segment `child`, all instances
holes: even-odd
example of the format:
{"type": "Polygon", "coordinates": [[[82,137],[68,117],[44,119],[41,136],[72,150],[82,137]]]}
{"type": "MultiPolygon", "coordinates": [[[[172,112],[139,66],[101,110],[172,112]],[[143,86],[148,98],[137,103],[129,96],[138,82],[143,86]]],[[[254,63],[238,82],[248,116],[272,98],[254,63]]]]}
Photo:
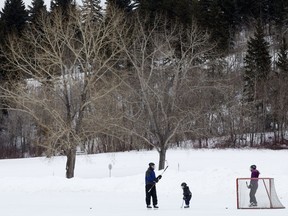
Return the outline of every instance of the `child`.
{"type": "Polygon", "coordinates": [[[185,201],[185,205],[184,208],[189,208],[189,204],[192,197],[192,194],[189,188],[185,182],[184,181],[181,185],[181,186],[183,190],[183,200],[185,201]]]}

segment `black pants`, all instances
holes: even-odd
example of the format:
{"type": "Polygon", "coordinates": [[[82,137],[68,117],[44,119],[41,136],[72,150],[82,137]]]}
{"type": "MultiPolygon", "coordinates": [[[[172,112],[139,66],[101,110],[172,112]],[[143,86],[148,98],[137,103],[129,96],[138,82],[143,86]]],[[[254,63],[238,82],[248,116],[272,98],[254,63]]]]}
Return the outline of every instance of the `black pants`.
{"type": "Polygon", "coordinates": [[[257,201],[255,195],[258,188],[258,185],[253,185],[250,189],[250,194],[249,192],[250,199],[250,203],[252,203],[257,204],[257,201]]]}
{"type": "Polygon", "coordinates": [[[149,205],[151,204],[151,196],[152,198],[153,205],[157,205],[158,203],[156,191],[156,186],[151,184],[147,184],[145,187],[146,195],[146,204],[149,205]],[[150,192],[147,191],[151,190],[150,191],[150,192]]]}
{"type": "Polygon", "coordinates": [[[185,196],[184,198],[185,204],[189,206],[190,201],[192,196],[190,194],[189,196],[185,196]]]}

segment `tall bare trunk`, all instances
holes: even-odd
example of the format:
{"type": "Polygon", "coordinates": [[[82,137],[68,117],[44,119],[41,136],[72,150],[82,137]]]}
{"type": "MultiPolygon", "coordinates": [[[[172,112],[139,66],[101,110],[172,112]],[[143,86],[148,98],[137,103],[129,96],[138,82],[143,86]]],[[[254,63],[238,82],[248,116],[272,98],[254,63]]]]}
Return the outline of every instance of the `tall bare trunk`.
{"type": "Polygon", "coordinates": [[[66,178],[68,178],[69,179],[74,177],[74,173],[76,158],[76,149],[74,148],[70,148],[72,149],[69,149],[66,155],[67,156],[66,167],[66,178]]]}
{"type": "Polygon", "coordinates": [[[160,155],[159,160],[159,170],[161,170],[165,168],[166,155],[166,151],[168,151],[164,148],[162,148],[159,152],[159,157],[160,155]]]}

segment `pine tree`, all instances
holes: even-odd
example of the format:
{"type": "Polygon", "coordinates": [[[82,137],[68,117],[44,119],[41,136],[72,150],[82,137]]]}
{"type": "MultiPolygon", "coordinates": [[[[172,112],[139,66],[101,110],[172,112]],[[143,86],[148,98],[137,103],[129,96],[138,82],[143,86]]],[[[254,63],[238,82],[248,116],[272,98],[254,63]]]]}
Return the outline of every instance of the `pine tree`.
{"type": "Polygon", "coordinates": [[[287,79],[288,77],[288,46],[286,41],[284,37],[283,40],[283,41],[278,54],[278,60],[276,64],[279,69],[278,73],[279,77],[283,79],[287,79]]]}
{"type": "Polygon", "coordinates": [[[5,44],[5,39],[4,41],[5,36],[4,27],[4,23],[1,18],[0,21],[0,39],[1,37],[0,44],[0,80],[4,80],[5,72],[3,69],[3,65],[1,65],[5,63],[5,58],[3,57],[3,53],[5,53],[3,49],[3,45],[5,44]]]}
{"type": "MultiPolygon", "coordinates": [[[[7,65],[7,62],[5,56],[5,46],[7,38],[10,34],[15,34],[15,36],[21,37],[21,33],[22,33],[26,25],[26,21],[28,20],[28,14],[26,10],[25,11],[25,6],[22,0],[6,0],[5,3],[3,10],[0,13],[1,16],[0,21],[0,39],[1,37],[0,44],[0,50],[3,54],[0,60],[2,65],[7,65]]],[[[8,79],[8,73],[3,68],[5,67],[0,66],[0,75],[2,80],[4,80],[8,79]]]]}
{"type": "Polygon", "coordinates": [[[197,9],[196,13],[194,14],[200,26],[201,27],[209,32],[211,38],[211,42],[217,44],[217,49],[222,53],[226,53],[232,44],[235,31],[237,25],[237,21],[238,15],[236,12],[236,2],[229,0],[201,0],[194,5],[197,9]]]}
{"type": "Polygon", "coordinates": [[[28,7],[29,20],[34,23],[35,23],[35,22],[39,16],[43,13],[47,13],[47,9],[45,3],[44,5],[44,0],[32,0],[31,6],[28,7]]]}
{"type": "Polygon", "coordinates": [[[101,1],[102,0],[82,0],[83,7],[82,5],[81,9],[81,13],[84,21],[89,20],[96,22],[103,19],[102,8],[100,5],[101,1]]]}
{"type": "MultiPolygon", "coordinates": [[[[22,33],[26,25],[26,21],[28,20],[28,14],[25,9],[25,5],[22,0],[6,0],[2,12],[0,12],[1,17],[0,20],[0,74],[0,78],[2,82],[6,82],[8,80],[15,80],[19,78],[18,73],[16,72],[10,72],[6,70],[8,64],[9,64],[5,56],[5,48],[7,37],[12,34],[15,34],[15,36],[21,37],[21,33],[22,33]]],[[[3,115],[8,115],[7,106],[8,108],[9,101],[0,99],[0,108],[3,115]]]]}
{"type": "Polygon", "coordinates": [[[245,64],[245,70],[243,80],[244,78],[244,94],[245,100],[250,101],[250,102],[258,99],[258,95],[261,91],[262,83],[268,80],[268,76],[271,69],[271,58],[269,54],[269,43],[265,39],[264,31],[260,21],[258,20],[255,33],[253,38],[248,41],[248,48],[246,56],[244,60],[245,64]]]}
{"type": "Polygon", "coordinates": [[[176,21],[181,21],[179,22],[185,25],[186,24],[191,24],[192,20],[193,6],[193,2],[195,1],[187,0],[156,0],[158,1],[152,0],[136,0],[135,3],[137,5],[137,9],[140,13],[141,14],[149,15],[151,19],[152,23],[159,13],[165,16],[170,20],[175,22],[176,21]]]}
{"type": "Polygon", "coordinates": [[[133,4],[131,0],[107,0],[107,7],[111,7],[122,10],[122,11],[127,12],[131,12],[133,9],[135,5],[136,4],[133,4]]]}
{"type": "Polygon", "coordinates": [[[25,28],[26,22],[28,19],[28,14],[25,8],[25,5],[22,0],[6,0],[5,3],[4,7],[2,12],[0,12],[1,16],[2,27],[5,35],[12,33],[17,33],[15,34],[20,35],[24,28],[25,28]]]}
{"type": "Polygon", "coordinates": [[[52,12],[53,12],[57,11],[58,13],[61,12],[63,19],[67,19],[68,18],[69,10],[74,10],[76,6],[75,3],[75,1],[71,0],[51,0],[50,8],[52,12]]]}
{"type": "Polygon", "coordinates": [[[64,10],[68,8],[70,8],[68,7],[72,4],[72,0],[51,0],[51,5],[50,3],[51,7],[50,5],[51,10],[54,10],[56,8],[61,8],[59,9],[64,10]]]}
{"type": "Polygon", "coordinates": [[[288,18],[288,1],[278,0],[273,0],[271,3],[270,13],[271,19],[271,20],[275,22],[275,24],[281,27],[286,22],[288,18]]]}
{"type": "Polygon", "coordinates": [[[0,38],[4,38],[4,23],[2,19],[1,18],[0,16],[0,38]]]}

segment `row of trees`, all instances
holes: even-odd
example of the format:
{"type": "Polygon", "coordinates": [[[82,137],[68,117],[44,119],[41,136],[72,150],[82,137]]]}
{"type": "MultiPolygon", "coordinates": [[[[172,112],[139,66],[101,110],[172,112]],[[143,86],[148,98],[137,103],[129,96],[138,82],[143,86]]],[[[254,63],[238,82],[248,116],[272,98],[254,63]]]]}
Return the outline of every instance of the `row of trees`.
{"type": "MultiPolygon", "coordinates": [[[[273,133],[273,144],[281,144],[286,142],[288,99],[286,94],[288,73],[287,45],[285,41],[285,24],[281,25],[282,37],[268,36],[272,25],[266,25],[265,19],[258,19],[256,27],[252,32],[241,31],[238,35],[248,32],[251,36],[248,41],[235,40],[235,45],[231,52],[222,46],[221,40],[215,40],[213,30],[201,24],[201,20],[196,16],[186,13],[178,13],[177,9],[191,6],[183,0],[172,10],[173,1],[159,1],[157,5],[164,10],[156,10],[150,1],[107,1],[106,13],[102,13],[99,1],[83,1],[83,6],[79,7],[68,1],[53,1],[49,13],[45,7],[43,1],[35,0],[24,22],[11,23],[7,26],[9,3],[18,4],[24,13],[22,0],[11,0],[6,2],[1,18],[1,87],[1,149],[4,157],[18,153],[34,156],[44,153],[50,156],[61,153],[67,156],[66,171],[67,178],[73,178],[76,159],[76,149],[80,146],[91,153],[149,148],[155,148],[159,153],[159,168],[163,169],[167,149],[173,145],[190,140],[196,141],[201,146],[206,146],[210,137],[224,137],[222,144],[233,147],[268,143],[266,132],[273,133]]],[[[213,1],[205,1],[209,5],[213,1]]]]}
{"type": "MultiPolygon", "coordinates": [[[[225,54],[235,47],[235,36],[240,31],[247,28],[251,28],[254,24],[253,20],[261,19],[263,25],[270,24],[269,32],[276,28],[280,35],[283,31],[283,25],[287,25],[288,11],[288,3],[284,0],[259,0],[257,1],[249,0],[161,0],[106,0],[105,3],[106,11],[110,8],[117,8],[124,12],[128,15],[137,12],[141,14],[148,14],[152,23],[156,15],[160,13],[165,14],[171,20],[177,20],[185,25],[189,25],[195,20],[201,28],[210,32],[210,41],[217,41],[217,48],[225,54]]],[[[43,12],[48,13],[55,10],[61,9],[64,15],[69,7],[77,7],[74,0],[51,0],[50,9],[48,10],[43,0],[32,0],[31,6],[26,11],[22,0],[6,0],[5,5],[1,14],[2,25],[7,29],[21,30],[26,21],[34,22],[39,13],[43,12]]],[[[82,0],[81,10],[86,14],[92,13],[95,19],[102,19],[105,11],[101,6],[104,1],[98,0],[82,0]]]]}

